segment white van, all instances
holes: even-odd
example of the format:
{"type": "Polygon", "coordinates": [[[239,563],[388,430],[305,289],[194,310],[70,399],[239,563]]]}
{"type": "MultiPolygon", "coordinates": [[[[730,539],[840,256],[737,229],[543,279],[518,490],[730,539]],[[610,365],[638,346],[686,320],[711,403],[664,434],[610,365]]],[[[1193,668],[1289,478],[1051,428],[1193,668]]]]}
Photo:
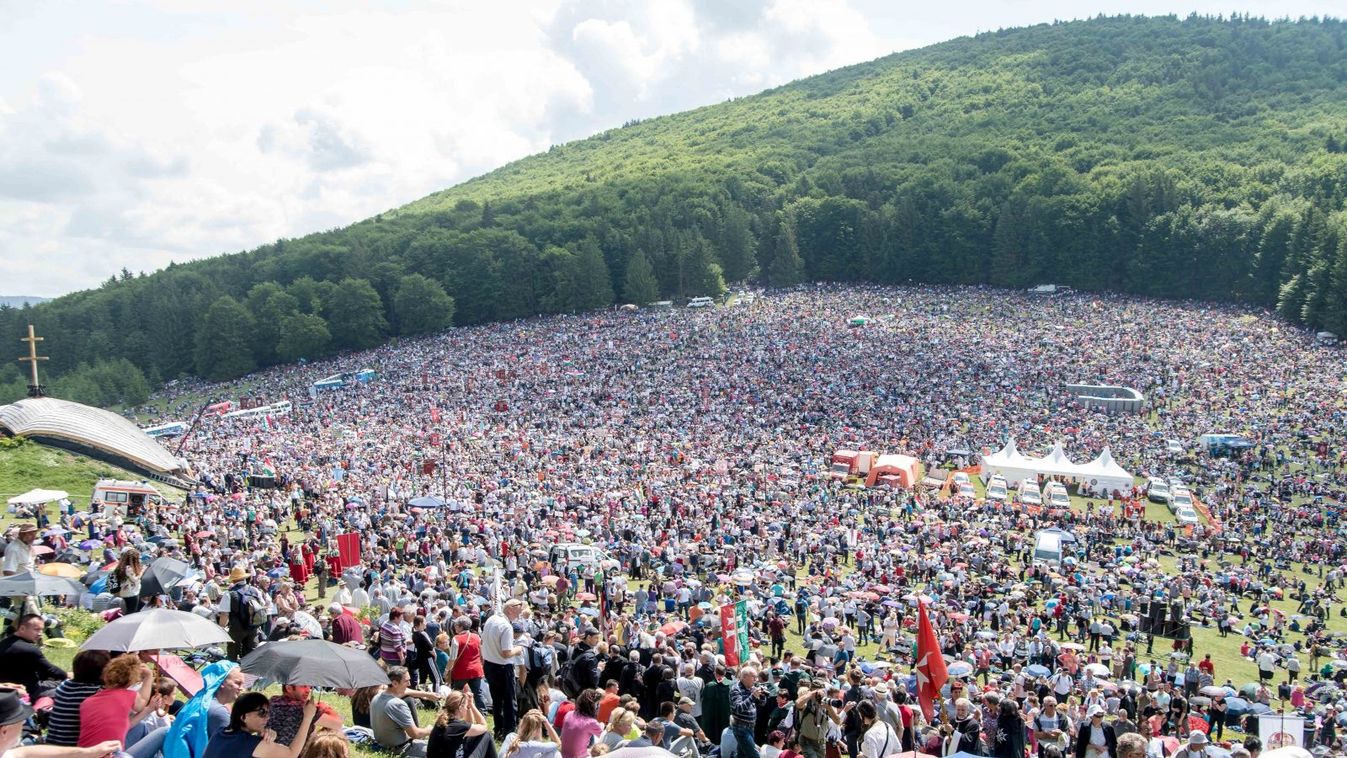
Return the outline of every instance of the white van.
{"type": "Polygon", "coordinates": [[[1028,505],[1042,505],[1042,498],[1037,484],[1027,478],[1021,482],[1018,492],[1018,500],[1022,503],[1028,505]]]}
{"type": "Polygon", "coordinates": [[[1033,560],[1048,563],[1059,563],[1062,557],[1061,535],[1053,532],[1040,532],[1036,537],[1033,560]]]}
{"type": "Polygon", "coordinates": [[[1058,482],[1050,482],[1047,487],[1046,493],[1048,504],[1054,508],[1070,508],[1070,503],[1069,496],[1065,486],[1058,482]]]}
{"type": "Polygon", "coordinates": [[[1000,501],[1004,501],[1008,499],[1008,489],[1006,481],[1003,476],[995,475],[988,482],[986,488],[986,498],[990,500],[1000,501]]]}
{"type": "Polygon", "coordinates": [[[592,565],[596,566],[608,557],[603,551],[590,545],[575,543],[553,545],[548,552],[549,562],[558,570],[567,570],[573,566],[592,565]]]}
{"type": "Polygon", "coordinates": [[[701,297],[694,297],[689,300],[687,306],[689,308],[708,308],[714,305],[713,298],[703,296],[701,297]]]}

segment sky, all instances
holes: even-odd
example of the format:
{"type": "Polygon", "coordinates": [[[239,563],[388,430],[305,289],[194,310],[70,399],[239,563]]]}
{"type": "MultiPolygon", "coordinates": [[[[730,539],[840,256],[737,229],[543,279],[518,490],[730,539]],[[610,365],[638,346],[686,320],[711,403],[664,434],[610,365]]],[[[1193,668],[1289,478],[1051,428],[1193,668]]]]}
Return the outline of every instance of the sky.
{"type": "Polygon", "coordinates": [[[1106,14],[1251,14],[1271,18],[1344,14],[1342,3],[1305,0],[1164,3],[1151,0],[950,0],[920,3],[903,0],[523,0],[323,2],[164,0],[121,2],[93,0],[0,0],[0,267],[0,294],[53,296],[98,285],[123,269],[140,272],[349,224],[474,177],[518,158],[637,119],[714,103],[857,62],[981,31],[1106,14]]]}

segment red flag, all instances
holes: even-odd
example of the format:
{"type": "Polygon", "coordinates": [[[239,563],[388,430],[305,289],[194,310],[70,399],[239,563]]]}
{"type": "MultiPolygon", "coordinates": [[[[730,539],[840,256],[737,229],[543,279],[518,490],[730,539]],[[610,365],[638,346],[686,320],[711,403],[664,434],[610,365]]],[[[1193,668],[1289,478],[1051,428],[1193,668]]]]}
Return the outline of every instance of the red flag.
{"type": "Polygon", "coordinates": [[[344,568],[355,566],[360,562],[360,533],[352,532],[336,536],[341,565],[344,568]]]}
{"type": "Polygon", "coordinates": [[[948,678],[946,667],[938,641],[930,622],[924,601],[919,601],[919,623],[916,658],[917,694],[922,711],[928,721],[935,722],[934,705],[939,699],[941,690],[948,678]]]}
{"type": "Polygon", "coordinates": [[[724,659],[726,667],[736,667],[740,664],[738,652],[735,604],[721,605],[720,612],[724,659]]]}

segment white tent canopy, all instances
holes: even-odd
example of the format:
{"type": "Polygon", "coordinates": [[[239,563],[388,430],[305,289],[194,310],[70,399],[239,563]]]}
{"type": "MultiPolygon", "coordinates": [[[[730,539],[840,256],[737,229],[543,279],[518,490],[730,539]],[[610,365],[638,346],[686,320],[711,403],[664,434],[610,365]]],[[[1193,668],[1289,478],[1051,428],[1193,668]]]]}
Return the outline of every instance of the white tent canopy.
{"type": "Polygon", "coordinates": [[[1114,491],[1127,492],[1133,485],[1133,476],[1116,463],[1107,446],[1092,462],[1080,464],[1072,462],[1063,449],[1062,443],[1058,441],[1047,455],[1040,457],[1025,456],[1018,450],[1012,437],[1001,450],[983,457],[982,466],[985,473],[1002,475],[1010,486],[1015,486],[1025,480],[1036,481],[1039,476],[1061,477],[1081,483],[1082,489],[1104,496],[1114,491]]]}
{"type": "Polygon", "coordinates": [[[28,492],[8,499],[8,504],[15,505],[27,505],[40,504],[62,500],[68,498],[68,493],[64,491],[39,489],[33,489],[28,492]]]}

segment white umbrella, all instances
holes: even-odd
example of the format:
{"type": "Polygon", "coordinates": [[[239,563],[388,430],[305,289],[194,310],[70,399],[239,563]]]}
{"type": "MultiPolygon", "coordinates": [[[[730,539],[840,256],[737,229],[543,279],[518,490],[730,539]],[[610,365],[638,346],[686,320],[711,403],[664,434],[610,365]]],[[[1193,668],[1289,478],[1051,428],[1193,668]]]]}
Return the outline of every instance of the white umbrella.
{"type": "Polygon", "coordinates": [[[122,652],[134,652],[146,650],[166,650],[195,648],[215,644],[227,643],[229,639],[227,632],[217,624],[192,613],[165,609],[153,609],[121,617],[96,632],[86,640],[80,649],[122,652]]]}
{"type": "Polygon", "coordinates": [[[40,504],[62,500],[68,497],[68,492],[56,490],[33,489],[28,492],[8,499],[8,503],[12,505],[27,505],[40,504]]]}

